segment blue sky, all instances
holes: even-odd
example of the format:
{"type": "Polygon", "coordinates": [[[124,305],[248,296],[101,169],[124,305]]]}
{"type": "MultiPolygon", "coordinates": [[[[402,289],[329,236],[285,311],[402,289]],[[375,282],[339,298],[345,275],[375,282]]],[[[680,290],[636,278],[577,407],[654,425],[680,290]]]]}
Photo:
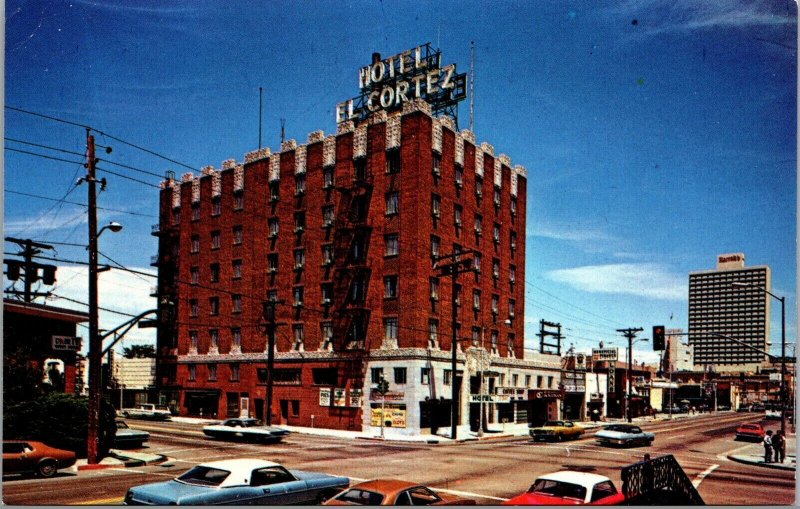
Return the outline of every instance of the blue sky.
{"type": "MultiPolygon", "coordinates": [[[[168,157],[173,163],[98,134],[97,142],[115,149],[100,166],[151,185],[104,173],[110,184],[100,196],[100,224],[118,220],[126,229],[101,237],[100,252],[125,266],[147,272],[158,247],[149,227],[156,222],[158,176],[171,169],[177,174],[232,158],[239,161],[258,144],[258,88],[264,87],[263,145],[279,148],[281,118],[285,118],[286,136],[303,142],[310,131],[335,132],[334,105],[357,94],[357,70],[375,51],[387,56],[429,41],[442,50],[444,63],[456,62],[459,72],[469,71],[470,41],[475,41],[475,134],[528,170],[526,290],[526,347],[536,348],[539,319],[562,323],[568,346],[624,345],[617,328],[642,327],[646,338],[655,324],[687,328],[687,272],[714,268],[717,254],[744,251],[748,265],[770,265],[773,292],[787,297],[787,342],[794,342],[796,318],[796,152],[797,10],[793,2],[708,2],[647,0],[620,2],[316,2],[163,2],[11,1],[6,4],[6,104],[85,125],[168,157]]],[[[5,235],[56,243],[58,259],[84,260],[86,238],[85,208],[41,197],[86,203],[86,187],[73,184],[84,171],[81,165],[5,151],[5,235]]],[[[6,146],[79,162],[80,156],[24,144],[20,141],[82,153],[86,142],[83,129],[5,109],[6,146]]],[[[101,277],[101,306],[134,314],[154,306],[148,295],[154,279],[112,271],[101,277]]],[[[56,294],[85,302],[86,269],[61,262],[56,294]]],[[[779,349],[780,318],[776,305],[772,316],[773,350],[779,349]]],[[[104,311],[100,327],[109,328],[127,319],[104,311]]],[[[459,110],[460,128],[469,126],[468,101],[459,110]]],[[[129,343],[153,337],[151,331],[134,331],[129,343]]],[[[641,359],[655,358],[644,344],[641,359]]],[[[62,299],[52,304],[81,307],[62,299]]]]}

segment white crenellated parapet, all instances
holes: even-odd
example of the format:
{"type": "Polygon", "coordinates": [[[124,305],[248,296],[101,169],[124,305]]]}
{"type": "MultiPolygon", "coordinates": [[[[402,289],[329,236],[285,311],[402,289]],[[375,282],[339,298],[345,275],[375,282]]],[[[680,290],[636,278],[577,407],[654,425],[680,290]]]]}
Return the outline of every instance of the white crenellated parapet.
{"type": "Polygon", "coordinates": [[[402,108],[402,113],[403,115],[419,111],[423,112],[430,116],[432,115],[431,107],[429,103],[420,99],[415,99],[411,101],[404,102],[402,108]]]}
{"type": "Polygon", "coordinates": [[[269,181],[271,182],[276,180],[280,180],[280,154],[273,154],[270,159],[269,168],[269,181]]]}
{"type": "Polygon", "coordinates": [[[308,134],[307,141],[308,144],[311,144],[323,141],[324,137],[324,132],[321,130],[317,130],[308,134]]]}
{"type": "Polygon", "coordinates": [[[234,192],[238,191],[242,191],[244,188],[244,174],[243,165],[239,164],[234,167],[234,185],[233,183],[234,192]]]}
{"type": "Polygon", "coordinates": [[[264,147],[258,150],[249,152],[245,154],[245,162],[246,164],[254,162],[259,160],[266,159],[270,157],[270,150],[268,147],[264,147]]]}
{"type": "Polygon", "coordinates": [[[527,171],[525,167],[521,165],[515,165],[514,168],[515,173],[524,178],[527,178],[527,171]]]}
{"type": "Polygon", "coordinates": [[[366,156],[367,144],[367,125],[360,125],[356,130],[354,135],[353,148],[353,157],[354,159],[366,156]]]}
{"type": "Polygon", "coordinates": [[[337,126],[337,134],[343,134],[355,131],[355,126],[353,121],[347,120],[349,121],[340,122],[337,126]]]}
{"type": "Polygon", "coordinates": [[[221,170],[225,170],[234,168],[236,166],[236,162],[235,159],[228,159],[221,162],[221,170]]]}
{"type": "Polygon", "coordinates": [[[211,175],[213,174],[215,170],[213,166],[209,165],[208,165],[201,168],[201,176],[206,176],[211,175]]]}
{"type": "Polygon", "coordinates": [[[194,174],[190,172],[187,172],[181,175],[181,183],[191,182],[194,178],[194,174]]]}
{"type": "Polygon", "coordinates": [[[480,145],[481,149],[485,152],[493,156],[494,156],[494,149],[492,145],[487,142],[482,142],[480,145]]]}
{"type": "Polygon", "coordinates": [[[455,131],[455,126],[453,120],[448,116],[443,116],[438,118],[440,119],[442,125],[452,131],[455,131]]]}
{"type": "Polygon", "coordinates": [[[196,203],[200,201],[200,178],[193,178],[191,182],[192,182],[192,203],[196,203]]]}
{"type": "Polygon", "coordinates": [[[281,144],[281,152],[286,152],[294,150],[298,147],[297,146],[296,140],[292,139],[284,140],[281,144]]]}
{"type": "Polygon", "coordinates": [[[441,155],[442,151],[442,124],[441,119],[437,118],[432,118],[432,150],[441,155]]]}
{"type": "Polygon", "coordinates": [[[498,187],[502,186],[502,166],[510,167],[510,159],[505,154],[501,154],[500,156],[495,159],[494,166],[494,184],[498,187]]]}
{"type": "Polygon", "coordinates": [[[295,174],[302,174],[306,172],[307,149],[307,145],[300,145],[295,151],[295,174]]]}
{"type": "Polygon", "coordinates": [[[335,165],[336,161],[336,137],[333,135],[326,137],[323,141],[323,166],[327,167],[335,165]]]}
{"type": "Polygon", "coordinates": [[[483,177],[484,173],[484,153],[481,147],[476,147],[475,154],[475,172],[477,176],[483,177]]]}
{"type": "Polygon", "coordinates": [[[393,149],[399,147],[401,142],[401,117],[397,115],[394,115],[388,118],[386,126],[386,142],[385,140],[386,149],[393,149]]]}
{"type": "Polygon", "coordinates": [[[463,129],[461,133],[463,139],[470,142],[471,144],[475,145],[475,138],[474,134],[471,130],[467,129],[463,129]]]}
{"type": "Polygon", "coordinates": [[[380,110],[371,114],[367,121],[371,125],[382,123],[387,121],[388,115],[385,110],[380,110]]]}
{"type": "Polygon", "coordinates": [[[172,189],[172,208],[176,208],[180,207],[181,203],[181,197],[180,186],[172,185],[173,181],[169,181],[170,185],[172,189]]]}
{"type": "Polygon", "coordinates": [[[462,133],[456,133],[455,138],[455,156],[454,154],[455,163],[463,168],[464,162],[464,138],[462,133]]]}
{"type": "Polygon", "coordinates": [[[526,171],[524,167],[520,165],[516,165],[511,172],[511,195],[515,197],[518,195],[518,179],[521,175],[521,177],[526,178],[526,171]]]}
{"type": "Polygon", "coordinates": [[[219,197],[221,194],[221,172],[215,171],[212,175],[212,197],[219,197]]]}

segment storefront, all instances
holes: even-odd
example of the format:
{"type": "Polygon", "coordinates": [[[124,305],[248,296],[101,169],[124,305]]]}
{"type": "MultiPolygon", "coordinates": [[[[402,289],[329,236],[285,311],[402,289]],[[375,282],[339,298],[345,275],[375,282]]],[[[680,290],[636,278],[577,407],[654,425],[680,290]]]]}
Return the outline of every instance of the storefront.
{"type": "Polygon", "coordinates": [[[562,391],[556,390],[546,390],[534,389],[528,391],[527,409],[528,415],[528,424],[535,426],[539,426],[550,420],[555,420],[560,417],[559,408],[560,403],[563,399],[562,391]]]}

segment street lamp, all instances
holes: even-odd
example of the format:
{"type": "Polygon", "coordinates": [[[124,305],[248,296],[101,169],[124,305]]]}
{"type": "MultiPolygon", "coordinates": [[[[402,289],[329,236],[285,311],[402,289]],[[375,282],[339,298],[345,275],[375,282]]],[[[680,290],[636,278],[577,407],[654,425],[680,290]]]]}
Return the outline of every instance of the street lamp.
{"type": "Polygon", "coordinates": [[[781,433],[785,437],[786,429],[786,395],[785,386],[786,370],[785,347],[786,343],[785,332],[785,297],[779,297],[768,290],[767,289],[750,283],[735,281],[730,284],[736,287],[750,287],[755,288],[763,292],[780,301],[781,305],[781,325],[782,329],[781,336],[781,373],[780,390],[781,412],[781,433]]]}

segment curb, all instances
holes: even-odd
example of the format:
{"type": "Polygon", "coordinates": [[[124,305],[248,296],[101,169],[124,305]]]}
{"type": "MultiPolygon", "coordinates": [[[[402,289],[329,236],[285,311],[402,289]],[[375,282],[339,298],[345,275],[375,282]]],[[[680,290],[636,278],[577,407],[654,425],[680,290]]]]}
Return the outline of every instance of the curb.
{"type": "Polygon", "coordinates": [[[752,460],[753,456],[739,455],[730,455],[726,458],[739,463],[753,465],[765,468],[795,471],[796,469],[796,464],[767,463],[764,463],[763,460],[752,460]]]}

